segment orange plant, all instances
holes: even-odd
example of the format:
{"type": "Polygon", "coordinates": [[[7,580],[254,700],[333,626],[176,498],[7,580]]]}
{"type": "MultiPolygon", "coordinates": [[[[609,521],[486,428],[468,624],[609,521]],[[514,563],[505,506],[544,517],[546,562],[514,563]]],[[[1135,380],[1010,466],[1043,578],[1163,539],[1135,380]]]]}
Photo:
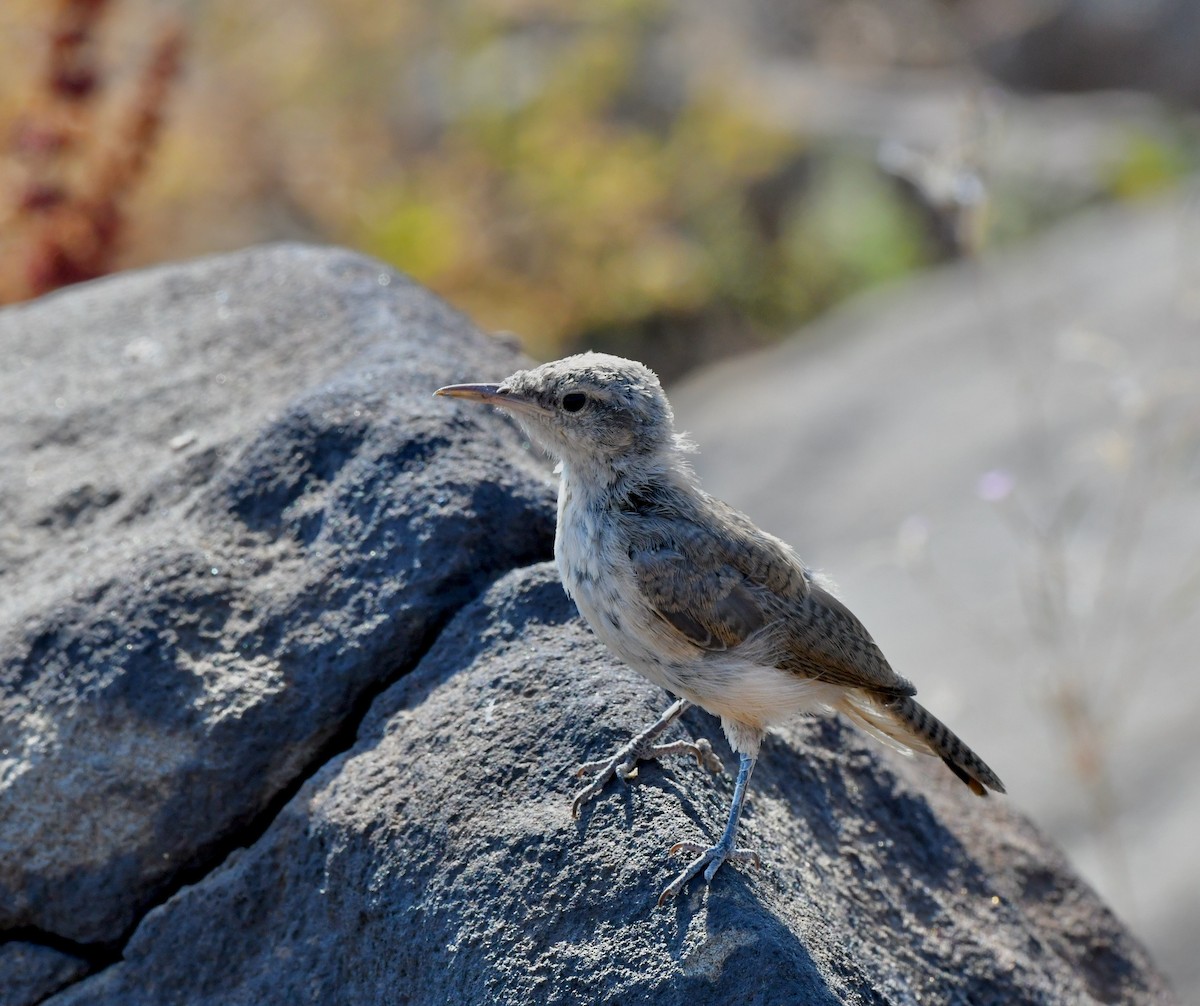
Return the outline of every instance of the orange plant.
{"type": "Polygon", "coordinates": [[[125,201],[144,173],[163,123],[163,109],[181,60],[185,35],[178,21],[166,22],[160,29],[126,106],[120,109],[114,127],[101,124],[99,98],[105,84],[104,69],[98,57],[98,31],[110,0],[58,0],[48,30],[49,43],[44,68],[22,113],[9,130],[10,183],[0,215],[0,302],[13,302],[37,296],[69,284],[110,273],[122,236],[125,201]]]}

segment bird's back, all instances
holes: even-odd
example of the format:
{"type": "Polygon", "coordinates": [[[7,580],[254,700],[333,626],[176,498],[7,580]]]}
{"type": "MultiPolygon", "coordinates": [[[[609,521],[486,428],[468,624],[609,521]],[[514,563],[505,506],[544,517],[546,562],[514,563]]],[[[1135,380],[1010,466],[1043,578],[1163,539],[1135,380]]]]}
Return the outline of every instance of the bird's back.
{"type": "Polygon", "coordinates": [[[626,499],[620,516],[639,590],[649,607],[666,623],[701,650],[735,653],[744,648],[748,659],[767,662],[791,674],[848,687],[862,687],[892,694],[913,694],[913,686],[894,672],[861,622],[814,575],[784,542],[758,528],[744,515],[694,487],[669,485],[646,488],[626,499]]]}

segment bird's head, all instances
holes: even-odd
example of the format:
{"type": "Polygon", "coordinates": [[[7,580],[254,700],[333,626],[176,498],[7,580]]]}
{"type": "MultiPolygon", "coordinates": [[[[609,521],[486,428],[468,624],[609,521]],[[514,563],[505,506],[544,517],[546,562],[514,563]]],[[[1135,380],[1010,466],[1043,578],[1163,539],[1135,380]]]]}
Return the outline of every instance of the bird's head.
{"type": "Polygon", "coordinates": [[[618,471],[677,447],[671,408],[655,373],[640,363],[605,354],[589,352],[545,364],[530,370],[519,371],[499,384],[468,384],[443,387],[434,394],[488,403],[509,411],[536,445],[569,465],[598,464],[618,471]]]}

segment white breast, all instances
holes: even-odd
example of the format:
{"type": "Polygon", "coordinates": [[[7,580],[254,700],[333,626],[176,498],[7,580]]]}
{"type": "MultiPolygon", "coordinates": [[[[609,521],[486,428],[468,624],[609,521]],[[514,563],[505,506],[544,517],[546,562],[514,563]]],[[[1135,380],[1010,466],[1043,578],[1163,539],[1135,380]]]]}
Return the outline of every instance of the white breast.
{"type": "Polygon", "coordinates": [[[621,541],[615,516],[573,490],[570,481],[565,478],[560,488],[555,556],[562,583],[597,636],[625,662],[657,684],[677,694],[687,695],[681,675],[686,665],[694,663],[700,651],[668,630],[643,600],[628,555],[628,544],[621,541]]]}

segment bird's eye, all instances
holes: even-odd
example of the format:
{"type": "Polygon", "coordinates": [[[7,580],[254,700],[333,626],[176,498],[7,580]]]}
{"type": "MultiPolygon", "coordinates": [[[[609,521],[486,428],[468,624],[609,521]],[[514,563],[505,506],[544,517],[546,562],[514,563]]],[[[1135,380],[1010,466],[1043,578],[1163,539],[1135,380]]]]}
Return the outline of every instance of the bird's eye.
{"type": "Polygon", "coordinates": [[[581,392],[572,392],[564,395],[561,404],[563,409],[568,412],[577,412],[581,410],[586,403],[587,399],[585,394],[581,392]]]}

